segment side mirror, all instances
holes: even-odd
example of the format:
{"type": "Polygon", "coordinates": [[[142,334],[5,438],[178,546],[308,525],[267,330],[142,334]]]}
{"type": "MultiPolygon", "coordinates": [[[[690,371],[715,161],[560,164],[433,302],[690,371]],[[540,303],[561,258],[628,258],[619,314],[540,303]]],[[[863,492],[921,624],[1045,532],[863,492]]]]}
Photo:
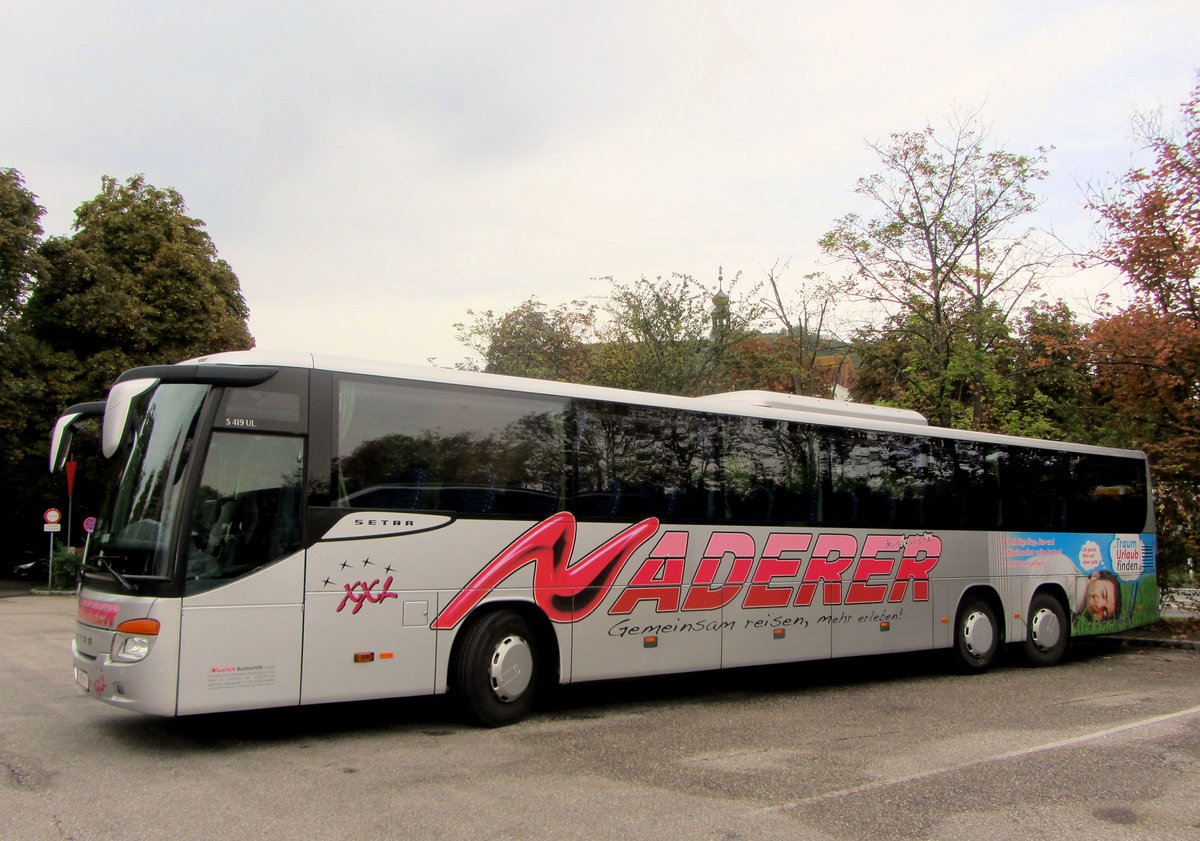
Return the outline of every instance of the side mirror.
{"type": "Polygon", "coordinates": [[[57,420],[53,428],[49,459],[50,472],[54,473],[61,470],[67,459],[74,432],[91,419],[105,415],[106,404],[104,400],[72,405],[57,420]]]}
{"type": "Polygon", "coordinates": [[[137,379],[119,381],[110,390],[104,413],[104,422],[102,436],[102,450],[105,457],[110,458],[118,451],[129,419],[129,414],[132,402],[136,397],[154,387],[161,381],[157,378],[137,379]]]}

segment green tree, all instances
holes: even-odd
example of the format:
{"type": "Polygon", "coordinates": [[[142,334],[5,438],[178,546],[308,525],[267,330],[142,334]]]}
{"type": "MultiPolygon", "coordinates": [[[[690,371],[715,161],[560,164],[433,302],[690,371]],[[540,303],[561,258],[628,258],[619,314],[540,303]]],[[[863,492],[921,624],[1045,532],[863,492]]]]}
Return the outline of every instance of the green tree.
{"type": "Polygon", "coordinates": [[[994,397],[991,428],[1002,433],[1106,445],[1120,444],[1098,413],[1090,355],[1085,340],[1087,328],[1064,301],[1038,300],[1026,307],[1011,321],[1012,335],[997,352],[1001,382],[994,397]]]}
{"type": "MultiPolygon", "coordinates": [[[[669,278],[641,279],[633,283],[621,283],[609,278],[611,293],[596,304],[575,301],[552,308],[533,298],[504,313],[467,311],[475,320],[470,324],[455,324],[458,340],[477,355],[458,367],[489,372],[667,393],[693,395],[725,388],[738,359],[735,350],[762,317],[763,307],[750,296],[736,298],[725,291],[723,278],[712,289],[690,277],[678,274],[669,278]]],[[[739,282],[736,276],[729,286],[735,292],[739,282]]]]}
{"type": "MultiPolygon", "coordinates": [[[[850,292],[852,285],[848,280],[833,280],[821,272],[806,274],[801,283],[787,291],[782,276],[788,265],[777,262],[767,273],[765,288],[766,295],[761,302],[766,312],[781,327],[781,335],[777,341],[786,352],[791,383],[789,389],[794,394],[831,398],[838,370],[822,363],[830,352],[831,331],[830,325],[837,302],[850,292]]],[[[836,352],[844,358],[846,354],[841,342],[833,340],[836,352]]]]}
{"type": "MultiPolygon", "coordinates": [[[[47,499],[50,482],[43,460],[40,472],[30,470],[31,459],[45,452],[50,422],[62,405],[59,401],[69,393],[61,379],[53,378],[53,366],[66,360],[45,358],[37,344],[21,328],[19,318],[27,299],[38,262],[38,253],[43,232],[40,221],[44,212],[35,195],[26,188],[21,173],[11,168],[0,171],[0,474],[6,480],[0,484],[0,526],[10,545],[45,546],[40,540],[33,544],[41,513],[32,509],[47,499]],[[19,535],[29,540],[14,540],[19,535]]],[[[19,557],[10,552],[1,561],[15,564],[19,557]]]]}
{"type": "Polygon", "coordinates": [[[6,330],[19,314],[28,291],[36,260],[36,250],[43,232],[40,221],[45,211],[37,202],[35,196],[26,189],[22,176],[14,168],[0,169],[0,331],[6,330]]]}
{"type": "MultiPolygon", "coordinates": [[[[610,319],[600,331],[598,378],[604,385],[692,396],[724,388],[732,349],[762,321],[763,307],[750,295],[738,299],[725,290],[722,278],[715,290],[684,274],[650,280],[644,277],[633,283],[620,283],[610,278],[611,292],[603,307],[610,319]]],[[[729,288],[736,293],[740,277],[736,275],[729,288]]]]}
{"type": "MultiPolygon", "coordinates": [[[[881,320],[858,328],[850,337],[857,360],[854,398],[860,402],[889,404],[917,410],[942,426],[984,428],[984,416],[974,423],[971,390],[976,381],[988,373],[978,371],[966,329],[965,301],[960,297],[950,297],[936,304],[913,295],[895,312],[883,314],[881,320]]],[[[992,346],[999,344],[999,337],[993,336],[992,346]]]]}
{"type": "Polygon", "coordinates": [[[236,275],[221,257],[199,220],[189,216],[182,196],[172,188],[154,188],[139,174],[122,183],[105,175],[100,194],[77,209],[73,236],[53,238],[42,244],[36,285],[21,319],[26,331],[53,351],[70,351],[83,363],[81,375],[93,394],[99,394],[122,371],[135,365],[174,362],[204,353],[253,347],[246,323],[248,312],[236,275]]]}
{"type": "Polygon", "coordinates": [[[552,308],[532,297],[510,311],[498,314],[491,310],[479,313],[469,310],[467,314],[474,317],[473,324],[455,324],[458,340],[475,353],[482,362],[471,359],[458,366],[463,369],[562,381],[591,382],[593,377],[591,366],[592,355],[587,343],[594,340],[596,305],[575,301],[552,308]]]}
{"type": "Polygon", "coordinates": [[[21,174],[13,168],[0,170],[0,462],[8,471],[14,458],[20,458],[21,433],[28,422],[34,395],[22,374],[30,363],[30,345],[16,328],[16,322],[27,297],[37,259],[37,251],[43,232],[40,221],[45,211],[37,202],[36,197],[26,188],[21,174]]]}
{"type": "MultiPolygon", "coordinates": [[[[973,115],[953,124],[945,137],[932,130],[894,134],[887,143],[872,144],[883,170],[859,180],[855,191],[873,202],[874,214],[866,218],[854,212],[840,218],[819,243],[826,254],[849,265],[861,297],[882,307],[885,315],[879,326],[865,329],[859,335],[891,345],[903,333],[906,363],[897,369],[900,402],[926,408],[940,424],[966,423],[982,429],[988,396],[992,350],[1004,338],[1006,322],[1055,258],[1038,244],[1031,230],[1017,228],[1022,219],[1039,206],[1031,186],[1046,176],[1044,148],[1029,156],[989,148],[987,135],[973,115]],[[960,408],[964,398],[970,410],[965,416],[960,408]]],[[[872,342],[865,342],[860,352],[871,353],[872,342]]]]}
{"type": "MultiPolygon", "coordinates": [[[[40,240],[41,209],[16,174],[8,170],[0,181],[0,230],[6,300],[14,315],[0,334],[0,461],[6,480],[0,488],[0,528],[8,535],[34,536],[33,547],[42,545],[36,526],[45,507],[66,503],[65,480],[47,473],[48,438],[54,419],[70,404],[102,398],[119,372],[138,365],[167,363],[210,352],[248,348],[254,344],[245,324],[248,313],[236,275],[217,253],[200,220],[188,216],[183,199],[176,190],[155,188],[138,175],[122,183],[105,176],[100,194],[78,207],[73,235],[40,240]]],[[[93,514],[101,491],[99,458],[82,468],[76,490],[76,512],[86,507],[93,514]]]]}

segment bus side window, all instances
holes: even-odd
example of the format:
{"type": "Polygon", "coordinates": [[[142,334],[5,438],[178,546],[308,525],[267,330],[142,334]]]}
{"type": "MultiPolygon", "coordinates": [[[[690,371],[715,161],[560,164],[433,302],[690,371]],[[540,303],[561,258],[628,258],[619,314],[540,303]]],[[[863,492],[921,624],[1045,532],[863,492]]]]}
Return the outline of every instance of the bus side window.
{"type": "Polygon", "coordinates": [[[334,507],[382,510],[448,512],[461,515],[542,518],[560,509],[566,474],[562,398],[502,394],[486,390],[414,383],[394,383],[347,377],[337,383],[332,474],[336,489],[334,507]]]}
{"type": "Polygon", "coordinates": [[[1070,496],[1068,513],[1072,530],[1079,532],[1139,533],[1145,530],[1147,502],[1145,494],[1144,467],[1140,460],[1093,454],[1080,454],[1071,456],[1070,496]]]}
{"type": "Polygon", "coordinates": [[[189,594],[205,590],[246,574],[300,549],[303,502],[303,439],[299,437],[214,432],[193,511],[190,543],[188,551],[185,591],[189,594]]]}

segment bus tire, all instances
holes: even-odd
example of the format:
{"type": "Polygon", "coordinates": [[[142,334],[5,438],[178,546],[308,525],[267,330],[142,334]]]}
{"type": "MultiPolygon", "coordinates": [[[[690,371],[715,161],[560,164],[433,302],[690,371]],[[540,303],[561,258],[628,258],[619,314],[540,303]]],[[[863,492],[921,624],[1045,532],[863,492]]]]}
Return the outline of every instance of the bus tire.
{"type": "Polygon", "coordinates": [[[993,606],[984,599],[972,598],[961,606],[957,615],[953,650],[955,662],[960,671],[967,673],[978,673],[988,670],[1000,646],[1000,631],[993,606]]]}
{"type": "Polygon", "coordinates": [[[1052,666],[1060,661],[1066,650],[1069,641],[1070,629],[1065,610],[1059,600],[1045,592],[1036,594],[1031,602],[1027,616],[1026,638],[1023,647],[1024,656],[1031,665],[1038,667],[1052,666]]]}
{"type": "Polygon", "coordinates": [[[487,727],[499,727],[514,723],[526,717],[532,708],[539,680],[538,665],[539,652],[535,635],[526,620],[515,611],[499,610],[484,615],[463,630],[464,636],[452,667],[452,691],[461,709],[471,721],[487,727]]]}

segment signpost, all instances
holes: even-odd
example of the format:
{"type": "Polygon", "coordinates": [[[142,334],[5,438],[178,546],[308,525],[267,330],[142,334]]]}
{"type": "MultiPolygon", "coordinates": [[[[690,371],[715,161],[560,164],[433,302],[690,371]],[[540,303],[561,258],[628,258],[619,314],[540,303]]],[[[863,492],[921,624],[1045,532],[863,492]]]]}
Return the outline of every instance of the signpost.
{"type": "Polygon", "coordinates": [[[83,522],[83,527],[86,533],[85,544],[82,557],[86,559],[88,555],[88,551],[90,544],[90,540],[91,536],[94,531],[97,524],[97,518],[93,516],[86,518],[83,522]]]}
{"type": "Polygon", "coordinates": [[[77,466],[77,462],[73,461],[67,461],[64,466],[68,490],[68,507],[66,544],[68,547],[72,546],[71,532],[73,505],[73,488],[75,481],[77,466]]]}
{"type": "Polygon", "coordinates": [[[54,534],[62,530],[61,513],[58,509],[51,508],[44,511],[44,531],[49,533],[48,580],[47,583],[49,590],[53,585],[53,554],[54,534]]]}

